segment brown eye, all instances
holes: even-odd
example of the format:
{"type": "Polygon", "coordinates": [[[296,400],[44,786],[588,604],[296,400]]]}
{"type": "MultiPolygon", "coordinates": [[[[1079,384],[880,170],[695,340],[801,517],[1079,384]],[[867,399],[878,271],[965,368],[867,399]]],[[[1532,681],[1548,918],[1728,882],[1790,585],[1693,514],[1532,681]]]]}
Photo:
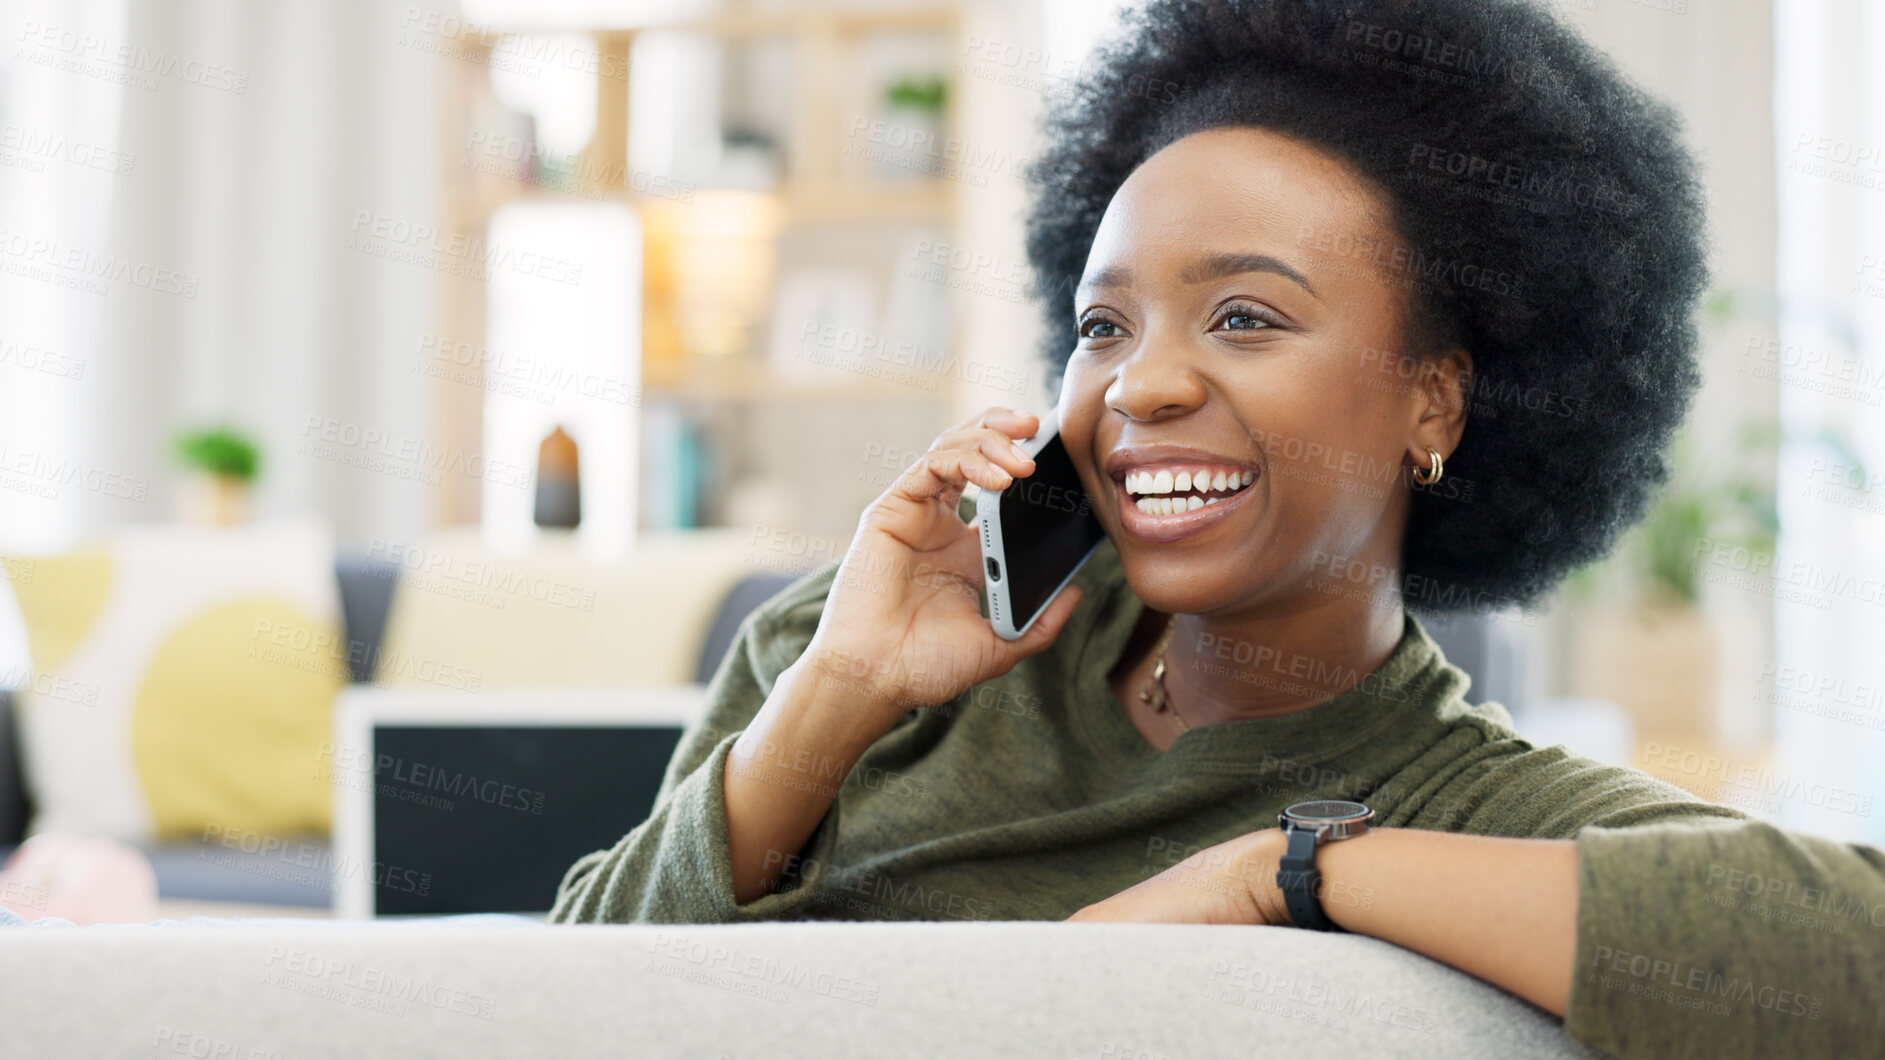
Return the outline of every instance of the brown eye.
{"type": "Polygon", "coordinates": [[[1120,337],[1122,332],[1118,325],[1102,318],[1089,317],[1082,320],[1078,326],[1078,335],[1083,338],[1109,338],[1120,337]]]}
{"type": "Polygon", "coordinates": [[[1220,319],[1221,325],[1227,330],[1256,330],[1276,326],[1274,321],[1267,315],[1253,307],[1241,305],[1235,305],[1226,308],[1220,319]]]}

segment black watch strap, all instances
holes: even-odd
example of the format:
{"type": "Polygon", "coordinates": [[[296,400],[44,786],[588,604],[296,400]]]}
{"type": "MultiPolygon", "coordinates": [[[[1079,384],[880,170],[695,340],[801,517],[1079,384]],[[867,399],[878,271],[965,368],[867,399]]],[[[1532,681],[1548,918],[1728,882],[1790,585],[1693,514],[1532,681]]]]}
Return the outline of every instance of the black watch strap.
{"type": "Polygon", "coordinates": [[[1319,835],[1313,828],[1291,828],[1287,830],[1287,849],[1280,861],[1277,882],[1282,891],[1288,914],[1296,926],[1321,931],[1343,931],[1325,915],[1317,892],[1320,888],[1321,875],[1314,862],[1319,835]]]}

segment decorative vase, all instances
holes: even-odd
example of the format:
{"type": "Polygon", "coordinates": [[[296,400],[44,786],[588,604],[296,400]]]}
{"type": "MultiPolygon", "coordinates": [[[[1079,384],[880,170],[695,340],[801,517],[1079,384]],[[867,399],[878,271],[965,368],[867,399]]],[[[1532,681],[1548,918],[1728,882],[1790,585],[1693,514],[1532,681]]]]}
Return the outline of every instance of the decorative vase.
{"type": "Polygon", "coordinates": [[[201,526],[232,526],[246,523],[250,518],[251,488],[247,481],[235,475],[215,472],[197,471],[186,476],[181,483],[178,498],[178,517],[185,523],[201,526]]]}
{"type": "Polygon", "coordinates": [[[539,527],[572,529],[578,525],[581,517],[579,459],[578,446],[561,426],[557,426],[540,444],[534,511],[534,521],[539,527]]]}
{"type": "Polygon", "coordinates": [[[1662,602],[1630,607],[1614,607],[1588,612],[1579,619],[1573,655],[1575,670],[1570,681],[1578,694],[1616,702],[1628,709],[1640,733],[1699,744],[1712,743],[1717,736],[1714,706],[1719,635],[1704,612],[1693,604],[1662,602]]]}
{"type": "Polygon", "coordinates": [[[945,133],[944,115],[940,109],[907,105],[893,105],[886,109],[884,142],[872,145],[875,149],[876,173],[879,179],[898,182],[936,180],[949,177],[955,168],[948,158],[943,140],[945,133]]]}

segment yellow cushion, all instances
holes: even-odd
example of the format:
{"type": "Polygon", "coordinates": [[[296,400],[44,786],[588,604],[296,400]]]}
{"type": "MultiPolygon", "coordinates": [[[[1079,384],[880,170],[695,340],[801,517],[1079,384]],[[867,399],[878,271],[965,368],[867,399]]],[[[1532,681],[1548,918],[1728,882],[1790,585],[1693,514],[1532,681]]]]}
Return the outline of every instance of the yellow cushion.
{"type": "Polygon", "coordinates": [[[95,622],[109,592],[112,578],[112,557],[108,551],[98,549],[28,561],[5,560],[17,600],[23,612],[35,617],[28,627],[29,652],[40,672],[55,673],[64,666],[75,648],[95,622]],[[19,576],[30,570],[31,577],[19,576]]]}
{"type": "Polygon", "coordinates": [[[30,832],[66,830],[137,840],[254,832],[267,836],[328,831],[333,793],[317,771],[321,746],[329,739],[332,700],[348,678],[329,531],[318,524],[286,523],[231,529],[148,526],[117,530],[99,546],[60,556],[31,557],[32,579],[13,582],[34,663],[34,677],[20,698],[25,774],[37,810],[30,832]]]}
{"type": "Polygon", "coordinates": [[[318,778],[313,758],[331,737],[331,703],[346,676],[314,646],[312,637],[255,638],[255,630],[312,630],[321,624],[286,600],[255,596],[220,605],[189,618],[166,639],[138,687],[131,732],[134,760],[159,836],[199,834],[210,821],[269,834],[297,831],[327,832],[331,823],[331,789],[318,778]]]}

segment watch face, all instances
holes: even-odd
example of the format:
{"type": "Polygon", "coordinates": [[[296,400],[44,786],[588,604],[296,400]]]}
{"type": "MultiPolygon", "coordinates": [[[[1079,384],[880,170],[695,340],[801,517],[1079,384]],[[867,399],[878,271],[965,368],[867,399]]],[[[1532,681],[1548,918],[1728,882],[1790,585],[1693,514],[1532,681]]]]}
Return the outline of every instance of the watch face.
{"type": "Polygon", "coordinates": [[[1284,811],[1289,817],[1307,824],[1317,824],[1349,820],[1372,815],[1372,810],[1362,803],[1345,800],[1322,800],[1293,804],[1284,811]]]}

